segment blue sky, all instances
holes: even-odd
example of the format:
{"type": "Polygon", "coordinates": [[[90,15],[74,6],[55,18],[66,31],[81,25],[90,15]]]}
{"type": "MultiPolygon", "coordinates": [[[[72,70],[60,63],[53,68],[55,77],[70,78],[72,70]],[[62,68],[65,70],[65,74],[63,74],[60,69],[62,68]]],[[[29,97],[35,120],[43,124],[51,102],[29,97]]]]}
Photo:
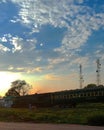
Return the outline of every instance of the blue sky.
{"type": "Polygon", "coordinates": [[[104,0],[0,0],[0,73],[1,93],[0,95],[4,95],[10,86],[10,83],[14,80],[19,79],[23,79],[32,84],[33,88],[32,92],[44,92],[64,90],[73,89],[79,88],[79,65],[82,64],[83,70],[84,83],[83,87],[89,83],[96,83],[96,61],[99,57],[101,64],[101,81],[104,85],[104,78],[103,80],[104,72],[104,0]]]}

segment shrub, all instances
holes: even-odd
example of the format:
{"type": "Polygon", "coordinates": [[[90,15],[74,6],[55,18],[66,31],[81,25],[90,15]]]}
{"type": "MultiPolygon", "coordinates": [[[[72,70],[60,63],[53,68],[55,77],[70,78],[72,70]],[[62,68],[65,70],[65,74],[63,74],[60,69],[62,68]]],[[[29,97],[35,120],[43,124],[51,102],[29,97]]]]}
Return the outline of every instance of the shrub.
{"type": "Polygon", "coordinates": [[[88,117],[87,122],[88,120],[88,125],[100,126],[104,126],[104,115],[99,114],[101,115],[96,114],[98,115],[93,115],[88,117]]]}

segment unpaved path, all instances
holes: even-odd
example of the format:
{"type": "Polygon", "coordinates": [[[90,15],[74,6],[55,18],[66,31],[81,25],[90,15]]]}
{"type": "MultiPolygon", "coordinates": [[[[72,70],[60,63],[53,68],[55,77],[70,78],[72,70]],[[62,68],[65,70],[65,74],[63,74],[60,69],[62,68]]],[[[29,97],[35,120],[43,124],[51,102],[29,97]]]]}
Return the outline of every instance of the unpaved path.
{"type": "Polygon", "coordinates": [[[68,124],[70,125],[66,124],[40,124],[26,123],[6,123],[0,122],[0,130],[104,130],[104,127],[89,126],[77,125],[72,125],[68,124]]]}

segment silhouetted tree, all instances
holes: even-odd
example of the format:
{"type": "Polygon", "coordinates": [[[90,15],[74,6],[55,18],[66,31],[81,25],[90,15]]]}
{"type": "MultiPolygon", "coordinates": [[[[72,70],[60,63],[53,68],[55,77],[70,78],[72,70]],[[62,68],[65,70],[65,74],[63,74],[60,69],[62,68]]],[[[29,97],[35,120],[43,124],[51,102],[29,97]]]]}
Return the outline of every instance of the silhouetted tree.
{"type": "Polygon", "coordinates": [[[96,84],[89,84],[84,88],[96,88],[97,87],[96,84]]]}
{"type": "Polygon", "coordinates": [[[27,95],[29,91],[32,87],[27,83],[26,82],[25,80],[16,80],[11,83],[11,87],[7,92],[5,95],[6,96],[20,96],[27,95]]]}
{"type": "Polygon", "coordinates": [[[104,87],[104,85],[100,85],[97,87],[104,87]]]}

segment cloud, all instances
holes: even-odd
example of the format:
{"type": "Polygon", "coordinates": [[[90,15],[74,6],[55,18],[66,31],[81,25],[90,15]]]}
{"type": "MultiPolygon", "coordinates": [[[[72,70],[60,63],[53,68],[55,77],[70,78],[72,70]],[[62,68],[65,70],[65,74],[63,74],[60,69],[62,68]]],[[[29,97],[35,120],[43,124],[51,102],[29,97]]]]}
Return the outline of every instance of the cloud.
{"type": "Polygon", "coordinates": [[[74,60],[72,60],[74,61],[70,63],[73,64],[79,64],[77,65],[81,64],[85,66],[87,66],[89,62],[89,57],[87,56],[83,57],[77,58],[74,60]]]}
{"type": "Polygon", "coordinates": [[[20,7],[19,13],[18,14],[20,17],[20,22],[25,25],[33,29],[35,33],[35,29],[39,31],[40,27],[43,25],[50,24],[55,27],[61,27],[59,28],[66,27],[67,29],[66,33],[62,41],[62,46],[59,48],[61,49],[60,52],[65,53],[63,52],[67,53],[69,50],[79,48],[84,44],[85,44],[91,34],[93,30],[97,30],[102,26],[104,26],[104,14],[102,13],[98,13],[96,14],[92,8],[88,6],[82,6],[81,3],[82,5],[84,1],[82,0],[74,0],[66,1],[60,0],[60,2],[57,0],[52,1],[50,0],[49,1],[43,0],[20,0],[10,0],[13,2],[19,5],[20,7]]]}
{"type": "MultiPolygon", "coordinates": [[[[94,53],[94,55],[98,58],[99,58],[103,61],[104,61],[104,46],[102,42],[102,45],[97,46],[97,49],[94,53]]],[[[104,63],[104,62],[103,62],[103,63],[104,63]]]]}
{"type": "Polygon", "coordinates": [[[53,64],[57,64],[67,61],[65,60],[67,59],[63,58],[59,57],[61,58],[49,59],[48,58],[49,63],[53,64]]]}
{"type": "Polygon", "coordinates": [[[0,37],[0,41],[3,42],[7,42],[7,41],[6,37],[2,37],[1,39],[0,37]]]}
{"type": "Polygon", "coordinates": [[[36,73],[34,72],[40,73],[44,70],[43,67],[38,67],[34,68],[26,68],[25,73],[27,70],[27,73],[36,73]]]}
{"type": "Polygon", "coordinates": [[[4,34],[3,37],[0,38],[1,43],[0,47],[1,45],[0,49],[6,51],[12,51],[12,53],[18,52],[22,52],[31,51],[35,49],[37,47],[35,47],[37,42],[36,39],[32,38],[30,39],[26,39],[26,40],[21,37],[15,36],[10,35],[12,34],[4,34]],[[1,44],[4,43],[5,41],[5,47],[1,44]]]}
{"type": "Polygon", "coordinates": [[[6,47],[1,44],[0,45],[0,52],[5,52],[10,51],[10,49],[6,47]]]}
{"type": "Polygon", "coordinates": [[[11,38],[13,39],[10,39],[11,44],[15,47],[12,48],[13,53],[16,51],[20,51],[22,48],[21,44],[20,46],[22,40],[24,40],[22,38],[14,37],[11,38]]]}
{"type": "Polygon", "coordinates": [[[60,80],[61,78],[62,77],[52,74],[48,74],[43,77],[47,80],[60,80]]]}
{"type": "Polygon", "coordinates": [[[67,75],[59,75],[61,76],[54,74],[51,73],[51,74],[44,75],[44,78],[47,80],[59,80],[60,82],[60,80],[64,81],[65,80],[70,80],[68,79],[73,80],[73,78],[77,77],[76,78],[78,77],[78,74],[74,72],[75,73],[71,73],[67,75]]]}
{"type": "Polygon", "coordinates": [[[32,28],[33,32],[37,31],[38,30],[39,31],[42,25],[51,24],[52,26],[61,28],[66,27],[67,29],[66,33],[62,40],[62,46],[56,50],[60,51],[60,53],[65,54],[66,54],[73,49],[75,50],[75,49],[79,48],[84,45],[87,41],[90,35],[92,34],[93,30],[97,30],[101,27],[104,26],[104,14],[102,13],[96,13],[91,7],[82,5],[85,2],[82,0],[74,0],[66,1],[60,0],[60,3],[58,0],[50,1],[52,0],[45,1],[47,0],[21,0],[23,1],[17,0],[10,0],[13,2],[19,5],[20,7],[20,9],[19,14],[21,23],[27,26],[32,28]]]}
{"type": "Polygon", "coordinates": [[[7,0],[1,0],[0,3],[6,3],[7,0]]]}
{"type": "Polygon", "coordinates": [[[16,51],[21,51],[19,52],[27,51],[31,51],[35,49],[36,41],[35,39],[29,39],[23,40],[25,39],[15,36],[17,37],[12,37],[10,40],[11,44],[15,47],[12,48],[13,53],[16,51]]]}
{"type": "Polygon", "coordinates": [[[14,67],[13,66],[9,66],[8,69],[10,71],[14,69],[14,67]]]}
{"type": "MultiPolygon", "coordinates": [[[[31,71],[32,74],[33,72],[32,68],[37,68],[39,64],[37,63],[41,61],[41,56],[39,56],[39,54],[35,50],[37,42],[36,39],[32,38],[23,39],[22,37],[14,36],[13,36],[10,34],[4,34],[0,39],[0,54],[1,70],[10,71],[23,72],[27,72],[28,69],[28,72],[31,64],[31,68],[32,67],[30,71],[31,71]]],[[[36,70],[34,70],[34,72],[38,72],[40,71],[39,68],[36,70]]]]}
{"type": "MultiPolygon", "coordinates": [[[[8,34],[3,35],[0,39],[1,41],[6,43],[10,45],[9,46],[5,44],[1,44],[0,50],[7,52],[11,51],[11,53],[7,53],[5,57],[9,57],[11,64],[17,66],[14,68],[24,68],[25,71],[28,70],[28,72],[42,72],[43,68],[47,68],[49,67],[52,69],[56,67],[58,69],[59,64],[60,65],[65,66],[82,63],[86,64],[89,60],[89,55],[82,56],[81,55],[79,59],[79,53],[77,52],[81,52],[81,47],[83,47],[86,43],[87,45],[87,41],[94,31],[96,31],[104,27],[104,13],[99,11],[98,13],[92,8],[86,4],[85,6],[84,1],[85,0],[47,0],[11,0],[12,3],[17,5],[18,9],[18,15],[11,18],[15,18],[9,21],[15,24],[17,23],[15,22],[20,22],[22,26],[24,26],[30,29],[32,31],[27,34],[25,38],[21,36],[16,35],[8,34]],[[38,50],[37,48],[37,44],[40,44],[41,49],[43,46],[44,48],[43,44],[39,43],[38,42],[36,38],[33,38],[37,32],[40,32],[43,25],[50,25],[54,28],[66,28],[66,32],[65,32],[62,40],[60,46],[57,47],[52,50],[38,50]],[[32,69],[28,69],[31,63],[32,69]],[[19,65],[16,65],[17,61],[19,65]]],[[[17,69],[18,71],[23,69],[17,69]]]]}
{"type": "Polygon", "coordinates": [[[36,66],[32,67],[26,66],[22,67],[16,66],[18,67],[11,65],[10,65],[7,70],[9,71],[16,72],[23,72],[24,74],[24,72],[28,74],[30,73],[31,74],[36,73],[40,73],[46,68],[40,67],[34,67],[36,66]]]}

